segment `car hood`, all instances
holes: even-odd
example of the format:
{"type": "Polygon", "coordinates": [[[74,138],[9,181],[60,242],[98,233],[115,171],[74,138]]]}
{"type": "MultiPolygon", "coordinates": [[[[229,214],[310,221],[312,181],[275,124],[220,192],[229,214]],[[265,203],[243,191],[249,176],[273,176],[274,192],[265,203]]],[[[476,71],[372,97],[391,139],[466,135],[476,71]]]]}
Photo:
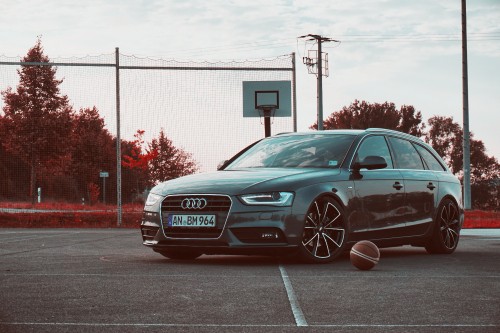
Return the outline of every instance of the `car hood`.
{"type": "Polygon", "coordinates": [[[254,168],[248,169],[229,171],[225,170],[207,173],[197,174],[182,177],[159,184],[151,192],[162,195],[181,194],[224,194],[233,195],[271,191],[293,191],[297,188],[306,184],[311,184],[324,181],[340,173],[339,169],[307,169],[285,168],[254,168]]]}

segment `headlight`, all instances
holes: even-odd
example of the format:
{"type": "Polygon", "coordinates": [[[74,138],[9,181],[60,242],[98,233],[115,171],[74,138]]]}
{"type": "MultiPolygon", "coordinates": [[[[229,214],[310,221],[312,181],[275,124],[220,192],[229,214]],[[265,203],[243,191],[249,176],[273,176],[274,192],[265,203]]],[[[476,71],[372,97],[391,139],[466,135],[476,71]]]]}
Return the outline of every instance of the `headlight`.
{"type": "Polygon", "coordinates": [[[291,206],[294,196],[293,192],[272,192],[268,193],[250,194],[245,195],[241,195],[240,198],[245,204],[250,205],[260,205],[283,206],[291,206]]]}
{"type": "Polygon", "coordinates": [[[155,204],[163,198],[162,196],[152,193],[150,193],[147,198],[146,203],[145,201],[145,206],[151,206],[155,204]]]}

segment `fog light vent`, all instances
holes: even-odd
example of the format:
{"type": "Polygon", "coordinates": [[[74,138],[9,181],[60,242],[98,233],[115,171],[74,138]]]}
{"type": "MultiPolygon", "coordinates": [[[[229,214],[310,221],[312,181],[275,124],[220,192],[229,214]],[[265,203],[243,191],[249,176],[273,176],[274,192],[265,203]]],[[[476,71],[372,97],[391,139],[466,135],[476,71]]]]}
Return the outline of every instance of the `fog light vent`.
{"type": "Polygon", "coordinates": [[[285,243],[285,238],[283,233],[280,229],[276,228],[231,228],[232,233],[242,242],[247,243],[285,243]]]}
{"type": "Polygon", "coordinates": [[[278,233],[276,232],[265,232],[261,233],[261,238],[264,239],[278,239],[279,237],[278,233]]]}

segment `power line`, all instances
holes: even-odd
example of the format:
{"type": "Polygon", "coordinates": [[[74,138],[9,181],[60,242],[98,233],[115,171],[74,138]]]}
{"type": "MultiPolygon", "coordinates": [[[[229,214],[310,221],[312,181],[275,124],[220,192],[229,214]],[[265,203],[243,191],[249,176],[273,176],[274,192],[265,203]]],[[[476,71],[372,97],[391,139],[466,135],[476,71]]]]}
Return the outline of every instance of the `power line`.
{"type": "MultiPolygon", "coordinates": [[[[367,34],[341,34],[337,36],[343,43],[435,43],[461,42],[461,34],[367,34]]],[[[215,46],[186,49],[171,52],[170,55],[182,56],[191,55],[213,55],[226,53],[234,51],[256,50],[263,49],[276,49],[288,47],[294,47],[298,39],[279,39],[277,40],[265,40],[236,44],[226,44],[215,46]]],[[[491,42],[500,41],[500,31],[492,32],[480,32],[468,34],[468,42],[491,42]]],[[[306,45],[311,41],[314,43],[309,47],[313,47],[317,42],[316,40],[305,40],[306,45]]]]}

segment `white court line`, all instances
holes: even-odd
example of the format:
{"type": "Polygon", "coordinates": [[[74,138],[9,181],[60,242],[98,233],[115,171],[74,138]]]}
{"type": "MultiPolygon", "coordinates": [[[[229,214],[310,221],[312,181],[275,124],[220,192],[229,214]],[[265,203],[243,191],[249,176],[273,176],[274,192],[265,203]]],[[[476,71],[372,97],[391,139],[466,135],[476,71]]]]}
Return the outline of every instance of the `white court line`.
{"type": "MultiPolygon", "coordinates": [[[[294,327],[293,325],[285,324],[215,324],[191,323],[187,324],[179,323],[178,324],[172,323],[102,323],[80,322],[0,322],[0,325],[13,326],[75,326],[98,327],[222,327],[220,328],[229,327],[243,328],[246,327],[294,327]]],[[[494,324],[313,324],[308,327],[331,328],[491,328],[500,327],[500,325],[494,324]]]]}
{"type": "Polygon", "coordinates": [[[293,289],[293,287],[284,267],[281,265],[279,265],[280,272],[283,280],[288,297],[297,326],[308,326],[308,325],[297,298],[293,289]]]}

